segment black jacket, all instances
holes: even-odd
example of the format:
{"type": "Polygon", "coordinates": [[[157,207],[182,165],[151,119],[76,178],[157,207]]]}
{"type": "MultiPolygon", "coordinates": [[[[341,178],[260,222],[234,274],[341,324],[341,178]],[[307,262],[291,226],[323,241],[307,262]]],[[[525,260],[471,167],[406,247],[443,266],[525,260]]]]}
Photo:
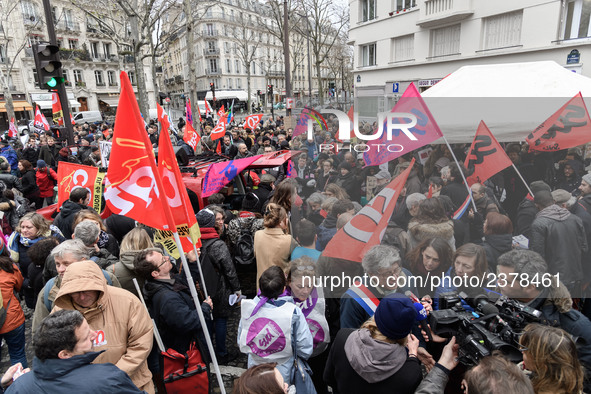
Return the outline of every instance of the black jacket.
{"type": "Polygon", "coordinates": [[[512,250],[512,234],[493,234],[489,235],[484,235],[485,240],[482,246],[484,247],[489,268],[491,272],[496,272],[497,260],[499,256],[507,252],[512,250]]]}
{"type": "Polygon", "coordinates": [[[464,202],[468,196],[468,192],[466,186],[461,182],[457,182],[453,181],[450,182],[441,189],[440,194],[449,197],[454,205],[454,209],[457,210],[464,202]]]}
{"type": "Polygon", "coordinates": [[[523,235],[530,240],[531,236],[531,226],[535,218],[538,211],[532,199],[525,197],[520,203],[517,209],[517,214],[515,220],[515,235],[523,235]]]}
{"type": "Polygon", "coordinates": [[[34,170],[29,170],[24,173],[21,178],[21,181],[23,189],[23,194],[27,199],[35,198],[39,198],[39,189],[36,182],[36,174],[34,170]]]}
{"type": "Polygon", "coordinates": [[[8,189],[10,189],[15,188],[21,192],[23,192],[23,187],[20,179],[17,177],[9,173],[0,173],[0,181],[4,182],[6,185],[8,189]]]}
{"type": "Polygon", "coordinates": [[[67,239],[71,239],[73,232],[72,225],[73,225],[76,214],[83,209],[88,209],[88,207],[81,204],[76,203],[70,200],[66,200],[62,206],[59,214],[55,217],[54,221],[54,225],[59,228],[63,235],[67,239]]]}

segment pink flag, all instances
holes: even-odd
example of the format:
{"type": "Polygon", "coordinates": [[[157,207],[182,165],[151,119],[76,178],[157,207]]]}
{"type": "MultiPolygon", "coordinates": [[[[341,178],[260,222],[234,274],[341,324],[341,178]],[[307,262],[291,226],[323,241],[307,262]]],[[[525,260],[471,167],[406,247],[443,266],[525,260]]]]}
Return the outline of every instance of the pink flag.
{"type": "Polygon", "coordinates": [[[14,118],[11,118],[9,126],[8,135],[9,138],[17,137],[18,135],[18,129],[15,124],[14,118]]]}
{"type": "Polygon", "coordinates": [[[186,105],[186,115],[187,123],[191,123],[193,122],[192,115],[191,103],[189,98],[187,98],[186,105]]]}
{"type": "Polygon", "coordinates": [[[312,112],[308,108],[304,108],[301,113],[294,130],[292,134],[292,138],[294,138],[298,136],[299,135],[307,133],[308,122],[311,118],[311,114],[312,112]]]}
{"type": "Polygon", "coordinates": [[[414,118],[406,117],[396,118],[391,122],[401,126],[392,130],[392,139],[388,139],[388,133],[384,121],[382,136],[376,140],[368,141],[367,144],[370,148],[364,155],[364,160],[367,166],[373,166],[388,162],[396,158],[421,147],[443,136],[440,129],[426,105],[420,94],[413,83],[411,83],[391,112],[396,113],[406,113],[414,118]],[[404,128],[404,125],[413,122],[416,118],[416,126],[404,128]]]}
{"type": "Polygon", "coordinates": [[[253,162],[261,157],[261,155],[241,159],[228,161],[212,164],[209,168],[203,180],[203,190],[202,197],[208,197],[219,191],[241,172],[253,162]]]}

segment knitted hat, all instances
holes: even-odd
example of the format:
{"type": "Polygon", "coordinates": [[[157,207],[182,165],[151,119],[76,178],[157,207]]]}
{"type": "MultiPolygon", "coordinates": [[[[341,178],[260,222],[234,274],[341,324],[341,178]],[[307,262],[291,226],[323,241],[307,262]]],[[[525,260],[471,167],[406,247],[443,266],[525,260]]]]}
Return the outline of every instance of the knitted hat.
{"type": "Polygon", "coordinates": [[[210,228],[211,228],[215,227],[215,214],[210,210],[206,208],[201,210],[196,214],[196,219],[200,227],[205,228],[209,227],[210,228]]]}
{"type": "Polygon", "coordinates": [[[60,156],[64,157],[68,157],[70,154],[70,150],[68,149],[70,148],[64,147],[60,149],[59,154],[60,156]]]}
{"type": "Polygon", "coordinates": [[[565,190],[561,189],[557,189],[557,190],[551,192],[553,198],[556,204],[561,204],[566,202],[569,201],[572,196],[571,193],[570,193],[565,190]]]}
{"type": "Polygon", "coordinates": [[[550,186],[546,183],[542,181],[535,181],[530,183],[530,188],[534,195],[543,190],[550,192],[551,190],[550,186]]]}
{"type": "Polygon", "coordinates": [[[582,180],[584,180],[587,184],[591,185],[591,173],[588,173],[582,176],[582,180]]]}
{"type": "Polygon", "coordinates": [[[37,163],[37,168],[43,168],[47,167],[46,162],[43,160],[38,160],[37,163]]]}
{"type": "Polygon", "coordinates": [[[536,192],[534,196],[534,203],[541,205],[544,207],[546,207],[553,204],[554,203],[554,199],[550,191],[545,190],[541,190],[541,191],[536,192]]]}
{"type": "Polygon", "coordinates": [[[244,198],[242,202],[242,210],[251,212],[256,211],[257,205],[259,202],[259,198],[253,193],[247,193],[244,198]]]}
{"type": "Polygon", "coordinates": [[[344,168],[350,172],[352,168],[350,164],[346,161],[343,161],[339,166],[339,170],[344,168]]]}
{"type": "Polygon", "coordinates": [[[411,300],[407,297],[398,293],[394,293],[382,299],[374,314],[376,324],[381,333],[392,340],[401,339],[407,336],[416,322],[417,312],[411,300]]]}
{"type": "Polygon", "coordinates": [[[385,170],[380,170],[375,176],[375,178],[380,179],[384,179],[391,180],[391,176],[389,172],[385,170]]]}

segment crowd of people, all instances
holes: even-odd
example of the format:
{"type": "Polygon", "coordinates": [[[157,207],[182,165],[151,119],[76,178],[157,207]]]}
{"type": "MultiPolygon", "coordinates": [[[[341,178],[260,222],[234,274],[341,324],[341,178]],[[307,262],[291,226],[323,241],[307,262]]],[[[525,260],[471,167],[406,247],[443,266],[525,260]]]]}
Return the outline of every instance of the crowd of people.
{"type": "MultiPolygon", "coordinates": [[[[244,178],[248,187],[244,196],[213,194],[195,215],[201,231],[201,249],[187,253],[188,267],[196,282],[206,327],[202,325],[181,266],[154,238],[154,230],[116,214],[104,220],[88,206],[90,195],[86,189],[74,189],[51,223],[36,212],[20,214],[15,201],[19,192],[38,208],[53,195],[33,194],[28,187],[51,183],[59,160],[90,162],[99,165],[100,155],[94,156],[97,141],[113,136],[107,124],[77,130],[79,149],[59,148],[50,135],[32,136],[25,148],[1,142],[0,185],[4,190],[0,208],[13,214],[0,239],[0,283],[6,319],[0,329],[13,364],[0,383],[9,392],[47,391],[56,386],[86,392],[91,385],[98,392],[160,392],[163,382],[153,330],[157,330],[165,347],[184,354],[196,344],[206,360],[211,360],[205,337],[210,334],[218,363],[227,365],[238,356],[235,347],[248,356],[247,369],[234,383],[234,393],[387,393],[591,393],[591,302],[588,298],[591,275],[591,174],[582,170],[590,164],[583,147],[552,153],[528,152],[526,145],[506,144],[506,152],[526,182],[510,167],[482,183],[465,186],[462,175],[470,172],[455,162],[447,146],[434,145],[427,161],[411,163],[415,152],[407,153],[381,167],[365,166],[363,156],[334,138],[339,122],[328,117],[329,130],[315,128],[313,139],[294,135],[282,118],[265,117],[253,131],[236,121],[221,140],[211,141],[211,126],[204,122],[202,149],[216,151],[230,160],[286,149],[294,151],[293,162],[257,171],[257,182],[244,178]],[[458,302],[465,311],[479,313],[468,298],[503,296],[539,311],[538,319],[526,325],[516,345],[523,361],[517,364],[496,352],[467,367],[460,337],[444,338],[418,324],[422,316],[448,307],[449,294],[466,293],[458,302]],[[323,251],[340,247],[331,241],[370,200],[406,169],[410,171],[379,244],[369,248],[360,261],[332,257],[323,251]],[[32,318],[34,358],[30,373],[25,351],[24,323],[32,318]],[[343,276],[376,279],[335,286],[323,279],[343,276]],[[470,193],[476,205],[459,218],[453,218],[470,193]],[[228,321],[239,315],[238,332],[230,331],[228,321]],[[419,303],[410,300],[408,291],[421,298],[419,303]],[[324,150],[324,144],[341,147],[324,150]],[[201,284],[200,265],[206,278],[201,284]],[[137,279],[141,295],[132,282],[137,279]],[[512,276],[528,280],[510,281],[512,276]],[[443,279],[434,286],[433,277],[443,279]]],[[[177,131],[170,131],[171,140],[192,156],[196,153],[183,141],[184,119],[180,119],[177,131]]],[[[457,144],[450,147],[462,163],[469,145],[457,144]]],[[[158,126],[147,124],[150,142],[158,144],[158,126]]]]}

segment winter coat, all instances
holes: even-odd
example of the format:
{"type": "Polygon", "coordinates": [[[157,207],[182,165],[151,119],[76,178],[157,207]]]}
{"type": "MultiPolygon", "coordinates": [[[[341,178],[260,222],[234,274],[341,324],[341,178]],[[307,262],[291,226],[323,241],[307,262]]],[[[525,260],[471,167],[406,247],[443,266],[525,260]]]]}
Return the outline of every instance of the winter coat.
{"type": "Polygon", "coordinates": [[[0,269],[0,288],[3,300],[3,307],[6,309],[10,301],[10,305],[6,314],[6,319],[3,326],[0,327],[0,334],[5,334],[17,328],[25,322],[25,317],[20,302],[14,293],[20,291],[24,279],[17,265],[13,264],[14,273],[10,273],[0,269]]]}
{"type": "Polygon", "coordinates": [[[229,317],[231,310],[228,300],[231,294],[240,290],[240,283],[238,279],[232,257],[228,248],[224,241],[220,239],[206,239],[202,241],[202,246],[201,250],[203,255],[207,255],[218,275],[218,284],[216,293],[211,295],[214,307],[213,312],[214,318],[225,318],[229,317]]]}
{"type": "MultiPolygon", "coordinates": [[[[44,160],[48,167],[52,167],[55,168],[57,164],[56,159],[58,155],[60,148],[54,144],[53,146],[45,145],[40,147],[39,154],[39,159],[44,160]]],[[[35,165],[34,163],[31,164],[35,165]]]]}
{"type": "Polygon", "coordinates": [[[415,247],[425,239],[438,237],[447,241],[454,252],[455,250],[454,223],[451,219],[445,222],[435,224],[431,223],[420,223],[413,218],[408,225],[408,234],[410,238],[410,250],[414,249],[415,247]]]}
{"type": "Polygon", "coordinates": [[[491,212],[499,212],[498,208],[494,201],[491,199],[486,195],[485,195],[479,200],[474,202],[478,211],[482,216],[482,217],[486,219],[487,214],[491,212]]]}
{"type": "Polygon", "coordinates": [[[274,265],[279,266],[282,270],[286,271],[289,265],[291,253],[297,244],[291,235],[287,234],[280,228],[266,228],[263,230],[257,231],[254,236],[254,250],[257,266],[257,290],[258,288],[258,280],[262,273],[268,268],[274,265]]]}
{"type": "Polygon", "coordinates": [[[31,163],[36,163],[39,157],[39,148],[33,147],[25,147],[22,152],[22,159],[25,160],[29,161],[31,163]]]}
{"type": "Polygon", "coordinates": [[[41,169],[36,170],[36,181],[40,191],[40,198],[52,197],[54,194],[54,181],[57,181],[58,177],[56,172],[48,167],[41,169]]]}
{"type": "Polygon", "coordinates": [[[591,281],[591,194],[588,194],[577,201],[571,208],[571,212],[582,220],[587,240],[588,250],[582,256],[582,262],[588,262],[582,265],[584,282],[583,283],[591,281]]]}
{"type": "Polygon", "coordinates": [[[77,203],[70,200],[66,200],[61,207],[59,214],[55,217],[54,221],[54,225],[60,229],[63,235],[67,239],[72,239],[73,230],[72,228],[76,214],[83,209],[90,209],[89,207],[82,204],[77,203]]]}
{"type": "Polygon", "coordinates": [[[361,195],[360,187],[361,183],[357,177],[356,178],[352,171],[344,175],[340,174],[337,179],[335,183],[346,191],[349,196],[351,201],[359,202],[361,195]]]}
{"type": "Polygon", "coordinates": [[[259,200],[256,206],[256,207],[255,211],[261,213],[262,213],[262,208],[266,201],[268,201],[270,197],[269,197],[272,190],[272,186],[271,185],[263,184],[259,184],[258,188],[252,191],[257,196],[259,200]]]}
{"type": "Polygon", "coordinates": [[[468,192],[464,184],[460,182],[451,181],[440,190],[440,195],[447,196],[450,198],[456,210],[463,204],[468,196],[468,192]]]}
{"type": "Polygon", "coordinates": [[[249,229],[253,238],[256,231],[264,229],[263,223],[263,219],[258,219],[255,217],[238,217],[230,221],[228,225],[227,232],[230,243],[233,248],[238,241],[241,233],[241,229],[249,229]]]}
{"type": "Polygon", "coordinates": [[[548,264],[548,271],[552,274],[560,273],[560,279],[570,290],[573,283],[583,279],[582,263],[581,259],[582,253],[587,251],[588,247],[582,220],[565,209],[554,204],[541,210],[537,215],[532,225],[532,234],[529,244],[529,249],[538,252],[548,264]]]}
{"type": "Polygon", "coordinates": [[[36,174],[34,170],[30,170],[22,174],[21,181],[23,189],[23,194],[27,199],[32,200],[39,197],[39,189],[36,182],[36,174]]]}
{"type": "Polygon", "coordinates": [[[512,234],[492,234],[484,236],[485,240],[482,246],[484,247],[489,268],[490,272],[496,272],[497,260],[499,256],[503,254],[512,250],[512,234]]]}
{"type": "Polygon", "coordinates": [[[139,297],[132,279],[136,278],[141,289],[143,288],[144,280],[136,276],[134,270],[134,264],[133,264],[135,257],[140,251],[126,251],[128,252],[121,253],[119,261],[109,266],[104,270],[115,275],[120,283],[122,288],[131,292],[139,297]]]}
{"type": "MultiPolygon", "coordinates": [[[[183,275],[174,275],[172,280],[157,280],[151,279],[145,282],[143,291],[151,316],[154,319],[166,348],[171,348],[182,353],[187,351],[192,341],[202,337],[202,328],[195,305],[183,275]]],[[[208,304],[202,303],[203,316],[207,319],[211,316],[211,310],[208,304]]],[[[192,267],[197,265],[189,262],[191,272],[198,275],[198,271],[192,267]]]]}
{"type": "Polygon", "coordinates": [[[336,183],[338,176],[336,171],[332,170],[327,174],[325,175],[323,170],[321,169],[320,169],[316,178],[317,179],[316,186],[317,191],[322,192],[323,192],[328,184],[332,183],[336,183]]]}
{"type": "Polygon", "coordinates": [[[7,189],[11,189],[16,188],[18,191],[23,192],[23,187],[20,179],[17,177],[9,173],[0,173],[0,181],[4,182],[6,184],[7,188],[7,189]]]}
{"type": "Polygon", "coordinates": [[[336,226],[337,218],[329,214],[328,214],[318,228],[317,234],[316,249],[323,252],[327,245],[337,232],[336,226]]]}
{"type": "Polygon", "coordinates": [[[521,201],[518,206],[517,210],[517,214],[515,220],[515,235],[524,235],[526,238],[531,239],[531,226],[537,214],[538,210],[534,203],[532,198],[528,196],[521,201]]]}
{"type": "Polygon", "coordinates": [[[127,374],[115,366],[108,363],[92,364],[103,352],[91,352],[65,359],[53,359],[41,360],[35,357],[33,361],[33,370],[25,374],[13,382],[6,392],[14,394],[27,393],[82,393],[92,394],[115,393],[121,394],[144,393],[136,387],[127,374]]]}
{"type": "Polygon", "coordinates": [[[0,156],[5,157],[10,166],[13,171],[17,169],[18,167],[18,157],[16,151],[9,146],[6,146],[0,150],[0,156]]]}
{"type": "Polygon", "coordinates": [[[84,262],[79,262],[70,265],[66,271],[62,280],[61,287],[56,297],[54,310],[65,309],[71,310],[76,309],[71,294],[75,292],[95,290],[99,292],[98,300],[94,306],[81,310],[91,329],[97,331],[102,331],[104,335],[104,344],[95,345],[95,350],[107,350],[94,361],[98,363],[112,363],[128,374],[136,386],[153,394],[152,375],[148,369],[147,358],[152,348],[153,336],[153,329],[151,320],[149,315],[138,298],[126,290],[109,286],[99,267],[95,264],[84,262]]]}
{"type": "Polygon", "coordinates": [[[419,193],[423,192],[421,182],[418,176],[417,171],[416,169],[412,169],[409,174],[408,178],[405,184],[406,190],[406,195],[409,195],[415,193],[419,193]]]}
{"type": "Polygon", "coordinates": [[[422,378],[421,365],[416,357],[407,357],[407,349],[400,345],[379,341],[372,338],[366,328],[357,330],[348,328],[339,331],[329,354],[327,363],[324,372],[324,381],[333,388],[333,393],[366,393],[379,394],[383,393],[412,394],[419,384],[422,378]]]}
{"type": "Polygon", "coordinates": [[[446,386],[449,379],[449,370],[444,370],[442,366],[438,363],[436,363],[435,366],[427,375],[416,390],[414,394],[444,394],[444,390],[446,386]]]}

